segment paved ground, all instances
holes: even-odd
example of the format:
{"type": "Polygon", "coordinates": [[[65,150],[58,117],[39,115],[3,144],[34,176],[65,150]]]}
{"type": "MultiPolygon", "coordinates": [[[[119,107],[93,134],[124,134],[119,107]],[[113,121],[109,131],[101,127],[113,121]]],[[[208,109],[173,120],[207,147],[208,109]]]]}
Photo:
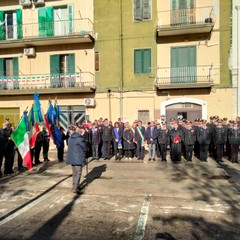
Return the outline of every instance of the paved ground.
{"type": "Polygon", "coordinates": [[[226,160],[219,166],[211,158],[206,164],[194,159],[192,163],[188,163],[184,160],[178,164],[174,164],[169,160],[165,162],[158,161],[154,162],[131,160],[117,162],[113,159],[109,161],[103,160],[89,162],[88,167],[84,166],[82,181],[83,190],[80,195],[76,195],[71,192],[71,171],[70,167],[55,160],[55,149],[51,149],[50,161],[34,167],[33,171],[29,171],[0,179],[0,240],[21,239],[54,239],[58,240],[65,239],[150,239],[165,240],[181,239],[185,240],[192,239],[225,239],[238,240],[240,235],[240,208],[239,204],[240,196],[240,170],[239,165],[230,163],[226,160]]]}

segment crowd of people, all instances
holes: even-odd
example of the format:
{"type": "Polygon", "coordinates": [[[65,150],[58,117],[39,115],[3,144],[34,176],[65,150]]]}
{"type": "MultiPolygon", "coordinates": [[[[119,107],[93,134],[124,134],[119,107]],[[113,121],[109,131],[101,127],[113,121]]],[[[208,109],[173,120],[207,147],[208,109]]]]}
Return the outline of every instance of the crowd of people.
{"type": "Polygon", "coordinates": [[[114,155],[116,162],[124,158],[130,160],[134,158],[142,161],[147,152],[148,161],[155,161],[158,157],[163,161],[167,161],[167,149],[170,148],[170,159],[174,162],[181,161],[182,156],[188,161],[192,161],[193,153],[200,161],[207,161],[208,155],[215,159],[218,162],[222,161],[223,156],[226,155],[227,159],[234,163],[238,163],[238,151],[240,143],[240,118],[236,118],[236,121],[230,120],[226,118],[221,119],[217,116],[212,116],[209,121],[202,119],[197,119],[193,122],[179,118],[177,119],[171,118],[168,123],[165,121],[160,122],[154,121],[149,122],[145,128],[140,120],[136,120],[131,124],[128,122],[123,123],[120,118],[114,123],[106,119],[101,118],[92,122],[90,121],[82,125],[76,125],[76,129],[85,141],[88,149],[87,156],[97,160],[101,158],[108,160],[114,155]]]}
{"type": "MultiPolygon", "coordinates": [[[[105,160],[109,160],[114,156],[116,161],[123,159],[130,160],[134,158],[142,161],[146,155],[149,161],[155,161],[158,157],[163,161],[167,161],[167,151],[169,147],[170,158],[173,162],[177,162],[184,158],[188,161],[192,161],[193,153],[200,161],[207,161],[208,156],[212,157],[218,162],[222,161],[224,154],[228,160],[234,163],[238,163],[238,154],[240,142],[240,118],[238,117],[233,121],[226,118],[221,119],[217,116],[212,116],[209,121],[202,119],[196,119],[193,123],[187,120],[180,118],[177,119],[171,118],[168,123],[165,121],[160,122],[156,121],[149,122],[145,127],[140,120],[136,120],[131,124],[128,122],[123,122],[120,118],[114,123],[106,119],[100,118],[99,120],[89,121],[83,124],[79,124],[71,125],[84,141],[85,145],[85,157],[94,160],[98,160],[101,158],[105,160]]],[[[14,129],[7,119],[0,132],[0,170],[2,169],[4,157],[5,159],[3,174],[13,174],[14,157],[16,152],[18,155],[18,171],[24,170],[22,159],[15,145],[10,136],[14,129]]],[[[43,127],[37,135],[35,147],[31,150],[35,165],[40,164],[40,153],[42,149],[44,161],[49,161],[48,156],[50,137],[47,129],[43,127]]],[[[57,157],[59,161],[64,161],[64,141],[68,144],[68,140],[71,135],[69,128],[65,135],[64,128],[60,127],[62,142],[61,146],[57,148],[57,157]]],[[[2,176],[2,171],[0,171],[0,176],[2,176]]]]}

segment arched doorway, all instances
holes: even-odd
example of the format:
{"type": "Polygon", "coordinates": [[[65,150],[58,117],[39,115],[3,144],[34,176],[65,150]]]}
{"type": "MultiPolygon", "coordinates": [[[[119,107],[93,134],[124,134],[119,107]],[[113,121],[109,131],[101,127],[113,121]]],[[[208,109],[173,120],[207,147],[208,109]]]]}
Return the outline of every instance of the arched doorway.
{"type": "Polygon", "coordinates": [[[177,117],[181,116],[186,119],[193,121],[197,118],[200,118],[207,119],[207,104],[205,101],[198,99],[192,98],[188,98],[182,97],[184,98],[177,98],[165,101],[161,103],[161,115],[165,117],[167,121],[172,117],[176,119],[177,117]]]}

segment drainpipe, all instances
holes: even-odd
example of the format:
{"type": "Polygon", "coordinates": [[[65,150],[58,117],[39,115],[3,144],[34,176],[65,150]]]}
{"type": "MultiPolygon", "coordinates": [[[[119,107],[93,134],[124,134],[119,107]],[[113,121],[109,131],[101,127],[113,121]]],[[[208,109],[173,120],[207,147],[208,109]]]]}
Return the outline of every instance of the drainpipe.
{"type": "Polygon", "coordinates": [[[122,18],[123,20],[122,14],[123,10],[122,12],[122,0],[119,0],[119,2],[120,8],[119,6],[120,14],[120,101],[119,103],[120,107],[119,105],[120,111],[120,117],[123,118],[123,85],[124,87],[123,80],[123,40],[122,23],[122,18]]]}
{"type": "Polygon", "coordinates": [[[240,34],[239,36],[240,32],[240,5],[236,5],[235,7],[237,11],[237,116],[240,116],[240,55],[239,57],[240,53],[240,34]]]}

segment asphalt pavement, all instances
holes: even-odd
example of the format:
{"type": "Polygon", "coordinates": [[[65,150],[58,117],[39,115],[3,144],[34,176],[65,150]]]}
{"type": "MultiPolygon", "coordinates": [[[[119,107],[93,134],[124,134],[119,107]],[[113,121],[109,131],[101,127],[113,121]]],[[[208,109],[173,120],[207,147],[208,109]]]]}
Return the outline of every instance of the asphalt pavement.
{"type": "Polygon", "coordinates": [[[240,171],[239,164],[234,164],[225,159],[219,164],[209,157],[208,162],[201,162],[195,158],[190,163],[183,160],[177,164],[172,163],[168,155],[167,163],[159,160],[148,162],[146,156],[143,162],[136,159],[116,161],[112,158],[111,160],[88,160],[88,164],[84,166],[81,184],[83,189],[80,194],[72,194],[71,189],[71,167],[56,160],[56,148],[51,148],[49,155],[50,162],[45,162],[34,167],[32,171],[25,171],[0,178],[0,240],[41,239],[54,239],[58,240],[65,239],[156,239],[174,240],[181,239],[219,239],[224,240],[228,239],[235,240],[239,239],[240,209],[239,203],[240,197],[240,171]]]}

